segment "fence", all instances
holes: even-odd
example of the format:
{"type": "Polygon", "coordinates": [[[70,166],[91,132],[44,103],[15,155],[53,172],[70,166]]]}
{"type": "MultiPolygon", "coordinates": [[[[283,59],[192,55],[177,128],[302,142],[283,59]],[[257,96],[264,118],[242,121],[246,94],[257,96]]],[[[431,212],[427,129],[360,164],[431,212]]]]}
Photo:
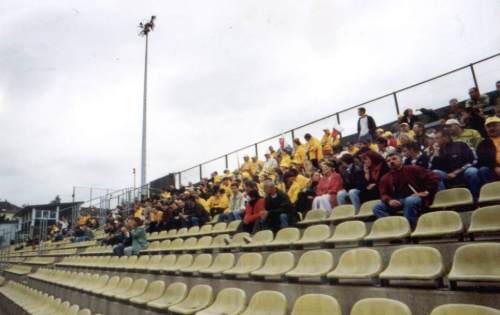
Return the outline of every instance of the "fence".
{"type": "Polygon", "coordinates": [[[291,144],[294,138],[303,138],[304,134],[320,135],[322,130],[326,127],[336,126],[341,128],[344,136],[356,134],[357,108],[364,107],[370,115],[374,118],[378,126],[393,122],[406,108],[416,110],[423,107],[427,109],[435,109],[445,106],[450,98],[464,99],[468,98],[467,90],[471,87],[488,90],[493,89],[494,85],[500,78],[500,53],[491,56],[423,81],[375,98],[307,123],[287,131],[282,134],[276,135],[210,160],[176,173],[176,183],[177,187],[190,183],[195,183],[208,176],[214,171],[220,171],[224,169],[235,170],[244,155],[256,156],[261,160],[270,145],[278,145],[279,137],[284,137],[286,143],[291,144]]]}

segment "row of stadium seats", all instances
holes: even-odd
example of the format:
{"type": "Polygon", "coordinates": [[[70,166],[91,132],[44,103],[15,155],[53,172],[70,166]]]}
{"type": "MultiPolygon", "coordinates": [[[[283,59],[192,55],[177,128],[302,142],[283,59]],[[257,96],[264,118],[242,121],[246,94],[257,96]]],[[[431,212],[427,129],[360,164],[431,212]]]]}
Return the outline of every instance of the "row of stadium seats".
{"type": "Polygon", "coordinates": [[[23,265],[14,265],[4,270],[4,272],[5,272],[18,275],[26,275],[32,272],[32,267],[23,265]]]}
{"type": "Polygon", "coordinates": [[[236,220],[229,223],[221,222],[213,224],[206,224],[201,227],[197,226],[194,226],[188,229],[189,228],[172,229],[168,231],[165,231],[149,233],[147,235],[149,241],[161,240],[165,239],[184,238],[195,236],[215,235],[220,234],[229,234],[237,232],[241,224],[242,220],[236,220]]]}
{"type": "MultiPolygon", "coordinates": [[[[393,252],[388,265],[384,268],[381,255],[376,250],[368,248],[355,248],[342,253],[337,264],[333,254],[324,250],[312,250],[304,252],[296,263],[294,255],[290,252],[273,252],[265,260],[261,253],[244,253],[236,261],[235,254],[224,253],[213,256],[209,254],[201,254],[195,257],[189,254],[159,256],[135,256],[111,257],[107,256],[87,257],[68,257],[57,266],[90,268],[125,271],[152,272],[170,274],[184,274],[213,276],[219,274],[226,277],[276,278],[294,280],[306,278],[330,279],[336,284],[338,280],[359,279],[380,279],[383,285],[391,280],[425,280],[436,281],[437,286],[442,286],[442,280],[446,273],[446,269],[440,251],[432,247],[414,245],[401,248],[393,252]]],[[[478,282],[500,282],[500,267],[497,263],[500,259],[500,243],[476,243],[461,246],[456,250],[451,270],[448,275],[451,287],[455,289],[457,281],[478,282]]],[[[39,269],[33,276],[42,273],[61,273],[45,269],[39,269]]]]}
{"type": "MultiPolygon", "coordinates": [[[[133,279],[129,277],[124,277],[94,274],[80,274],[69,278],[65,272],[56,271],[60,276],[48,273],[38,275],[38,280],[105,298],[111,301],[127,302],[137,307],[148,308],[159,311],[167,311],[179,314],[212,315],[216,314],[235,315],[239,314],[246,315],[283,315],[287,314],[287,299],[283,293],[269,290],[260,291],[254,294],[247,305],[247,296],[244,290],[237,288],[224,288],[215,296],[213,287],[203,284],[194,285],[189,291],[185,283],[175,282],[167,285],[164,281],[158,280],[149,282],[145,279],[133,279]]],[[[299,297],[295,302],[291,312],[292,315],[342,315],[342,310],[340,305],[334,297],[322,294],[306,294],[299,297]]],[[[359,315],[374,314],[373,309],[379,314],[390,315],[412,315],[411,311],[407,305],[395,300],[380,298],[366,298],[355,303],[351,310],[350,315],[359,315]]],[[[492,308],[476,305],[465,305],[450,304],[439,306],[432,311],[431,315],[499,315],[500,311],[492,308]]]]}
{"type": "MultiPolygon", "coordinates": [[[[61,299],[55,297],[33,289],[20,283],[9,281],[9,282],[0,284],[0,295],[8,299],[18,307],[28,314],[33,314],[40,315],[44,314],[57,315],[92,315],[89,309],[82,309],[77,305],[72,305],[68,302],[62,302],[61,299]]],[[[16,309],[15,313],[18,314],[18,310],[16,309]]]]}

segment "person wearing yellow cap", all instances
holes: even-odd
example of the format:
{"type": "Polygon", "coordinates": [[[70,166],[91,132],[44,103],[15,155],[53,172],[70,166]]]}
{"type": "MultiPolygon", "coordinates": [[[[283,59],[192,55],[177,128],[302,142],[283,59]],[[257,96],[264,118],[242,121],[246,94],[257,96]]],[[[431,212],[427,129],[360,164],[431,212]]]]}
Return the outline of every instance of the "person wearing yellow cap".
{"type": "Polygon", "coordinates": [[[324,159],[323,158],[323,153],[321,145],[319,140],[314,137],[310,136],[312,135],[308,133],[306,133],[304,137],[307,142],[306,152],[313,166],[317,169],[319,168],[319,162],[324,159]]]}
{"type": "Polygon", "coordinates": [[[479,172],[478,174],[482,184],[497,180],[500,180],[500,118],[495,116],[486,118],[485,125],[488,137],[485,139],[478,145],[477,150],[479,172]]]}

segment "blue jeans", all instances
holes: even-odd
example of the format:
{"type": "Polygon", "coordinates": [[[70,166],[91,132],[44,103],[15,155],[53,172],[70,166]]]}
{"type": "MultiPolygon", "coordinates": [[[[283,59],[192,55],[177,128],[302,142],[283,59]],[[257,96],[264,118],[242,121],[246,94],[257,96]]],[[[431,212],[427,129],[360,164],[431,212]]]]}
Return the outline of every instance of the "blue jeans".
{"type": "MultiPolygon", "coordinates": [[[[421,197],[415,196],[409,196],[398,201],[400,201],[404,216],[406,217],[409,222],[411,227],[416,227],[417,215],[419,210],[422,204],[422,200],[421,197]]],[[[400,208],[393,208],[386,204],[381,202],[374,205],[373,210],[374,215],[378,218],[389,216],[400,208]]]]}
{"type": "Polygon", "coordinates": [[[346,199],[347,199],[348,196],[350,200],[356,211],[357,212],[358,212],[361,206],[360,195],[360,191],[361,190],[353,188],[355,189],[350,189],[349,191],[343,190],[338,192],[337,195],[337,202],[339,205],[343,205],[347,203],[346,199]]]}
{"type": "Polygon", "coordinates": [[[79,242],[88,241],[90,240],[88,236],[78,236],[76,237],[75,238],[75,242],[79,242]]]}
{"type": "Polygon", "coordinates": [[[218,222],[224,222],[228,221],[229,222],[237,220],[241,220],[241,215],[244,213],[241,211],[236,210],[228,213],[222,213],[219,217],[218,222]]]}
{"type": "Polygon", "coordinates": [[[478,172],[478,175],[480,180],[481,186],[487,183],[493,182],[493,181],[497,180],[495,171],[492,169],[488,167],[481,167],[478,172]]]}
{"type": "MultiPolygon", "coordinates": [[[[469,167],[457,176],[457,180],[465,182],[473,197],[476,201],[478,198],[481,185],[478,169],[474,167],[469,167]]],[[[447,178],[447,173],[443,171],[439,170],[433,170],[440,178],[440,182],[438,188],[440,190],[446,189],[445,182],[447,178]]]]}

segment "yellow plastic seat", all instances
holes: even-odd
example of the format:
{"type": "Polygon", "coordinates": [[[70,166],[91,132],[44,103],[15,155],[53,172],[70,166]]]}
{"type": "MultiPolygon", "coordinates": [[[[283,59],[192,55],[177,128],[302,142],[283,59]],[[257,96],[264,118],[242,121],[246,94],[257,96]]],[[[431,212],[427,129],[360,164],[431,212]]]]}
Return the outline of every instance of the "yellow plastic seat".
{"type": "Polygon", "coordinates": [[[351,310],[350,315],[412,315],[411,311],[407,305],[399,301],[383,298],[367,298],[359,301],[354,304],[351,310]]]}
{"type": "Polygon", "coordinates": [[[176,237],[179,238],[183,237],[187,235],[188,229],[187,227],[185,227],[178,229],[178,230],[176,234],[176,237]]]}
{"type": "Polygon", "coordinates": [[[233,233],[237,232],[240,229],[242,222],[241,220],[235,220],[228,223],[226,228],[225,233],[233,233]]]}
{"type": "Polygon", "coordinates": [[[148,281],[145,279],[136,279],[127,291],[118,293],[113,296],[116,299],[122,301],[127,301],[132,298],[142,295],[145,291],[148,285],[148,281]]]}
{"type": "Polygon", "coordinates": [[[361,241],[367,234],[366,224],[362,221],[352,220],[354,221],[348,221],[341,223],[337,225],[332,236],[324,241],[324,243],[333,246],[338,243],[357,242],[361,241]]]}
{"type": "MultiPolygon", "coordinates": [[[[163,256],[161,255],[154,255],[150,257],[148,265],[146,269],[147,271],[152,272],[159,272],[161,269],[161,263],[163,256]]],[[[174,258],[175,260],[175,255],[172,255],[174,258]]]]}
{"type": "Polygon", "coordinates": [[[168,308],[169,311],[179,314],[193,314],[206,308],[212,303],[214,298],[213,294],[213,290],[211,286],[207,285],[195,285],[190,291],[186,298],[180,303],[175,305],[168,308]]]}
{"type": "Polygon", "coordinates": [[[248,275],[252,272],[262,267],[263,261],[263,256],[259,253],[243,253],[239,258],[235,266],[223,272],[223,275],[230,276],[235,276],[248,275]]]}
{"type": "Polygon", "coordinates": [[[195,225],[195,226],[190,227],[187,232],[186,236],[192,236],[197,235],[198,231],[199,233],[200,227],[195,225]]]}
{"type": "Polygon", "coordinates": [[[266,247],[271,247],[269,248],[278,247],[285,247],[290,245],[294,242],[300,239],[300,232],[298,228],[290,227],[289,228],[285,228],[278,231],[273,241],[267,244],[266,247]]]}
{"type": "Polygon", "coordinates": [[[219,222],[214,225],[210,233],[211,234],[217,234],[226,233],[227,223],[223,222],[219,222]]]}
{"type": "Polygon", "coordinates": [[[165,282],[160,280],[156,280],[156,281],[151,282],[147,287],[143,294],[134,297],[130,299],[130,302],[137,305],[145,305],[149,302],[159,299],[163,294],[165,289],[165,282]]]}
{"type": "Polygon", "coordinates": [[[398,240],[406,238],[410,236],[411,231],[410,226],[408,221],[405,217],[399,216],[391,216],[387,217],[383,217],[376,220],[373,224],[370,233],[363,239],[369,241],[394,240],[398,240]]]}
{"type": "Polygon", "coordinates": [[[117,285],[112,288],[110,289],[112,290],[104,290],[99,294],[107,297],[112,297],[119,294],[125,293],[129,289],[133,282],[133,279],[129,277],[124,277],[120,279],[120,280],[117,284],[117,285]]]}
{"type": "Polygon", "coordinates": [[[448,277],[451,287],[455,289],[457,281],[486,282],[500,282],[500,243],[477,243],[460,246],[455,252],[452,267],[448,277]]]}
{"type": "Polygon", "coordinates": [[[287,300],[284,294],[280,292],[275,291],[263,290],[255,293],[251,299],[247,308],[241,315],[285,315],[287,311],[287,300]]]}
{"type": "Polygon", "coordinates": [[[221,253],[223,254],[218,254],[215,258],[212,264],[212,265],[207,268],[201,269],[198,272],[202,274],[207,274],[211,275],[215,274],[219,274],[227,270],[228,270],[234,266],[235,258],[234,254],[228,253],[221,253]]]}
{"type": "Polygon", "coordinates": [[[173,239],[177,237],[177,233],[178,233],[177,229],[172,229],[168,231],[166,238],[169,239],[173,239]]]}
{"type": "Polygon", "coordinates": [[[494,182],[488,183],[482,186],[480,192],[479,200],[478,200],[480,204],[495,203],[500,203],[500,181],[496,181],[494,182]]]}
{"type": "Polygon", "coordinates": [[[162,241],[161,242],[158,249],[151,252],[155,252],[168,251],[170,247],[172,240],[170,239],[166,239],[162,241]]]}
{"type": "Polygon", "coordinates": [[[198,241],[199,240],[195,237],[190,237],[186,239],[185,238],[183,245],[175,249],[170,249],[175,252],[191,250],[194,246],[195,247],[198,241]]]}
{"type": "Polygon", "coordinates": [[[127,261],[129,257],[127,256],[122,256],[117,260],[110,263],[112,263],[109,267],[112,269],[118,270],[123,269],[127,265],[127,261]]]}
{"type": "Polygon", "coordinates": [[[319,244],[329,238],[331,234],[330,227],[325,224],[319,224],[317,225],[312,225],[306,228],[300,240],[298,240],[292,243],[295,246],[320,245],[319,244]]]}
{"type": "Polygon", "coordinates": [[[226,247],[228,249],[233,249],[240,248],[246,244],[246,239],[250,238],[250,234],[246,232],[241,232],[236,234],[235,234],[226,247]]]}
{"type": "Polygon", "coordinates": [[[213,304],[204,310],[197,312],[196,315],[237,315],[241,313],[245,309],[246,305],[246,292],[238,288],[225,288],[218,293],[216,298],[213,304]]]}
{"type": "Polygon", "coordinates": [[[138,256],[129,256],[125,263],[122,267],[121,269],[128,270],[134,270],[137,262],[138,260],[138,256]]]}
{"type": "Polygon", "coordinates": [[[355,215],[354,219],[361,220],[370,218],[374,216],[373,212],[373,208],[376,204],[380,203],[380,200],[369,200],[371,201],[364,202],[361,206],[359,212],[355,215]]]}
{"type": "Polygon", "coordinates": [[[192,274],[197,272],[201,269],[204,269],[209,267],[212,263],[213,258],[211,254],[201,254],[197,256],[196,257],[191,265],[180,269],[178,270],[182,273],[192,274]]]}
{"type": "Polygon", "coordinates": [[[207,222],[210,224],[216,224],[219,220],[220,215],[218,214],[217,214],[213,216],[211,221],[207,222]]]}
{"type": "Polygon", "coordinates": [[[447,190],[438,191],[435,196],[432,205],[429,207],[432,209],[452,209],[457,207],[472,206],[473,204],[473,198],[471,192],[466,188],[452,188],[447,190]]]}
{"type": "Polygon", "coordinates": [[[96,281],[91,285],[90,285],[83,289],[84,291],[88,292],[92,292],[93,290],[97,290],[103,288],[107,285],[108,281],[110,281],[110,277],[108,275],[104,274],[102,275],[100,275],[96,281]]]}
{"type": "Polygon", "coordinates": [[[476,210],[472,213],[470,225],[466,233],[473,234],[479,234],[492,233],[496,233],[500,232],[500,205],[494,205],[480,208],[476,210]]]}
{"type": "Polygon", "coordinates": [[[432,311],[430,315],[500,315],[500,310],[488,307],[478,305],[468,304],[446,304],[437,307],[432,311]]]}
{"type": "Polygon", "coordinates": [[[342,311],[340,306],[336,299],[328,295],[320,294],[306,294],[299,297],[295,302],[291,315],[312,315],[310,314],[319,315],[342,315],[342,311]]]}
{"type": "Polygon", "coordinates": [[[168,251],[173,252],[177,251],[183,246],[184,240],[185,239],[179,238],[175,238],[170,244],[167,250],[168,251]]]}
{"type": "Polygon", "coordinates": [[[149,243],[147,248],[142,250],[141,249],[141,253],[145,253],[159,251],[160,241],[154,241],[149,243]]]}
{"type": "Polygon", "coordinates": [[[341,205],[334,207],[330,215],[326,220],[326,221],[331,222],[336,222],[354,218],[356,212],[354,206],[349,204],[344,204],[346,205],[341,205]]]}
{"type": "MultiPolygon", "coordinates": [[[[160,262],[160,269],[155,271],[170,271],[174,270],[177,259],[177,256],[173,254],[171,254],[163,256],[160,262]]],[[[147,269],[150,270],[152,269],[147,269]]]]}
{"type": "Polygon", "coordinates": [[[206,236],[204,236],[198,239],[197,244],[189,248],[186,248],[186,250],[191,251],[195,251],[204,250],[209,248],[213,241],[213,237],[208,235],[206,236]]]}
{"type": "Polygon", "coordinates": [[[179,303],[186,298],[188,292],[186,284],[180,282],[176,282],[171,284],[167,287],[162,295],[157,299],[151,301],[147,303],[147,306],[157,310],[166,310],[170,307],[179,303]]]}
{"type": "Polygon", "coordinates": [[[332,270],[334,266],[334,259],[331,253],[327,251],[323,250],[312,250],[306,252],[300,257],[298,262],[295,268],[285,274],[286,277],[292,278],[315,277],[321,277],[325,276],[328,272],[332,270]]]}
{"type": "Polygon", "coordinates": [[[148,241],[152,241],[157,240],[158,236],[159,233],[157,232],[153,232],[151,233],[147,236],[148,240],[148,241]]]}
{"type": "Polygon", "coordinates": [[[316,223],[320,223],[322,221],[326,220],[327,216],[327,212],[325,210],[321,209],[314,209],[307,212],[304,219],[296,223],[299,225],[304,225],[316,223]]]}
{"type": "Polygon", "coordinates": [[[286,273],[294,268],[295,264],[295,259],[294,255],[290,252],[276,252],[269,255],[265,261],[264,266],[250,273],[252,276],[263,277],[282,277],[286,273]]]}
{"type": "Polygon", "coordinates": [[[461,217],[457,212],[453,211],[436,211],[423,214],[419,217],[415,231],[411,235],[412,238],[441,237],[445,236],[462,235],[464,228],[461,217]]]}
{"type": "Polygon", "coordinates": [[[187,268],[192,265],[193,261],[193,255],[187,254],[181,254],[177,259],[174,265],[168,266],[162,266],[162,272],[170,273],[175,272],[181,269],[187,268]]]}
{"type": "Polygon", "coordinates": [[[212,244],[207,248],[210,249],[221,249],[227,247],[227,241],[228,243],[230,238],[228,234],[219,234],[213,238],[212,244]]]}
{"type": "Polygon", "coordinates": [[[255,248],[263,246],[272,242],[274,236],[272,231],[270,230],[263,230],[254,234],[254,235],[249,243],[242,246],[244,248],[255,248]]]}
{"type": "Polygon", "coordinates": [[[422,246],[408,246],[396,250],[392,254],[388,266],[379,276],[380,279],[385,280],[439,280],[443,277],[444,271],[444,266],[441,254],[438,250],[432,247],[422,246]]]}
{"type": "Polygon", "coordinates": [[[210,234],[212,230],[213,226],[210,224],[206,224],[202,226],[197,234],[199,236],[210,234]]]}
{"type": "Polygon", "coordinates": [[[147,270],[149,265],[150,258],[151,257],[146,255],[144,256],[140,256],[137,261],[133,268],[136,270],[147,270]]]}
{"type": "Polygon", "coordinates": [[[383,269],[382,258],[378,251],[368,248],[357,248],[346,251],[342,254],[336,267],[333,271],[327,274],[327,279],[372,279],[377,277],[383,269]]]}
{"type": "Polygon", "coordinates": [[[158,236],[158,240],[163,240],[167,238],[168,236],[168,231],[163,231],[159,232],[158,236]]]}

